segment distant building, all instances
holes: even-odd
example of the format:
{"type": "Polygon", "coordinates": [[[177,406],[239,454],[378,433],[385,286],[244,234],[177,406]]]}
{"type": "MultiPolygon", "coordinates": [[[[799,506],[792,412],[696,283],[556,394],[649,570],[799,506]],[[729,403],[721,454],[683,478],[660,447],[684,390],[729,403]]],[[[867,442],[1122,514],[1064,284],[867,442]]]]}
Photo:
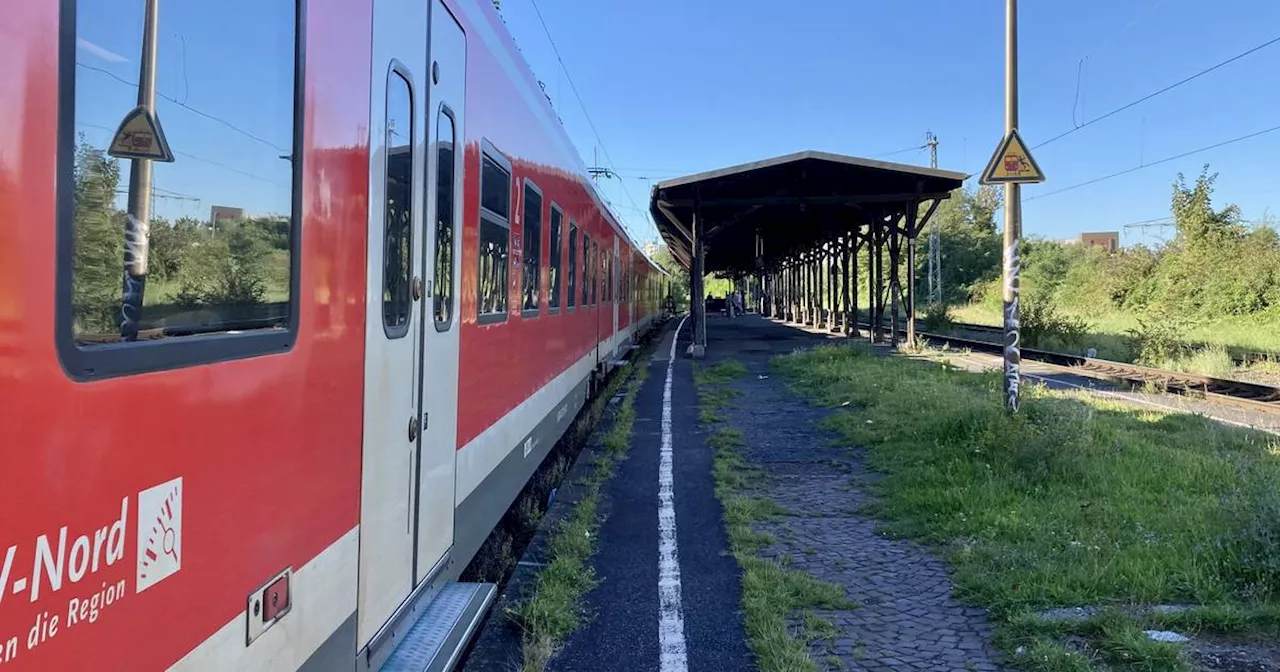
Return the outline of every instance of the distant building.
{"type": "Polygon", "coordinates": [[[220,222],[224,220],[240,220],[244,218],[244,212],[243,208],[236,208],[227,206],[211,205],[210,224],[215,227],[220,222]]]}
{"type": "Polygon", "coordinates": [[[1080,234],[1079,241],[1081,245],[1101,247],[1105,249],[1109,252],[1116,252],[1119,248],[1119,232],[1088,232],[1080,234]]]}

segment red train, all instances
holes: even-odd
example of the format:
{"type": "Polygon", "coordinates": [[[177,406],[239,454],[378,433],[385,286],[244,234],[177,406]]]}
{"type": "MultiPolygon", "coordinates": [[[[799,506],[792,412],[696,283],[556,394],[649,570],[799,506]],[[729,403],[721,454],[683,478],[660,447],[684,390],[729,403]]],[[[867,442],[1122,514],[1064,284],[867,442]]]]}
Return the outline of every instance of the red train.
{"type": "Polygon", "coordinates": [[[36,0],[9,4],[0,23],[0,314],[0,666],[7,670],[282,670],[447,669],[493,589],[456,579],[586,399],[591,383],[656,316],[667,282],[602,202],[539,85],[488,0],[228,0],[198,4],[146,0],[36,0]]]}

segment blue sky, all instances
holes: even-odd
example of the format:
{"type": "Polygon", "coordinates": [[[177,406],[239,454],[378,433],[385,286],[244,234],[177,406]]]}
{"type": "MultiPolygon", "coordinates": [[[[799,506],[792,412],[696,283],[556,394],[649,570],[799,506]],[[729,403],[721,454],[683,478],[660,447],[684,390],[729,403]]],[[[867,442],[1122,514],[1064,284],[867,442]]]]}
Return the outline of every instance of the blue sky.
{"type": "MultiPolygon", "coordinates": [[[[927,166],[926,129],[940,136],[939,167],[971,173],[981,170],[1003,133],[1003,2],[999,0],[804,0],[797,2],[674,0],[586,3],[568,0],[536,0],[549,30],[603,142],[599,163],[613,167],[623,179],[599,182],[615,211],[642,240],[656,237],[646,209],[653,181],[810,148],[927,166]]],[[[1237,203],[1250,221],[1280,211],[1280,131],[1063,193],[1039,195],[1177,154],[1280,125],[1279,42],[1132,109],[1078,131],[1034,152],[1049,181],[1024,189],[1024,231],[1029,235],[1068,237],[1087,230],[1116,230],[1129,223],[1167,217],[1171,181],[1179,170],[1194,178],[1206,161],[1218,173],[1217,204],[1237,203]]],[[[288,211],[289,164],[278,158],[289,147],[288,90],[290,0],[224,0],[218,3],[163,3],[160,34],[159,115],[179,161],[156,167],[157,212],[169,218],[185,215],[206,219],[211,205],[241,206],[256,214],[288,211]]],[[[1226,0],[1210,5],[1198,0],[1022,0],[1020,34],[1021,133],[1031,146],[1280,35],[1280,1],[1226,0]]],[[[137,76],[143,2],[139,0],[81,2],[77,124],[91,142],[101,147],[134,101],[137,76]]],[[[596,139],[529,0],[503,0],[503,16],[527,60],[543,83],[581,156],[590,164],[596,139]]],[[[1124,243],[1153,242],[1161,231],[1121,230],[1124,243]]]]}
{"type": "MultiPolygon", "coordinates": [[[[1004,2],[997,0],[804,0],[800,2],[665,0],[585,3],[567,0],[536,0],[544,20],[622,181],[601,180],[601,188],[624,220],[642,239],[655,235],[644,209],[652,181],[805,149],[814,149],[928,165],[924,149],[888,154],[923,144],[927,129],[940,136],[939,167],[970,173],[980,172],[1003,133],[1004,2]]],[[[1049,181],[1023,189],[1025,234],[1067,238],[1089,230],[1122,230],[1122,243],[1155,242],[1160,230],[1120,229],[1124,224],[1169,216],[1170,184],[1179,170],[1193,179],[1206,161],[1219,174],[1215,203],[1235,202],[1252,221],[1280,211],[1280,131],[1063,193],[1036,196],[1280,124],[1280,42],[1141,105],[1058,140],[1034,153],[1049,181]]],[[[1227,0],[1211,4],[1196,0],[1023,0],[1020,4],[1020,131],[1031,146],[1280,35],[1280,4],[1271,0],[1227,0]]],[[[534,10],[533,0],[503,0],[503,16],[527,60],[545,85],[576,146],[589,164],[596,141],[534,10]]]]}
{"type": "MultiPolygon", "coordinates": [[[[289,213],[291,189],[290,163],[278,157],[292,151],[293,2],[289,0],[221,0],[214,2],[161,2],[158,36],[157,113],[176,161],[154,164],[155,215],[171,219],[188,216],[207,222],[213,205],[245,208],[249,214],[289,213]]],[[[76,127],[93,146],[105,149],[122,118],[136,105],[144,3],[140,0],[103,0],[78,3],[76,127]]],[[[119,192],[128,188],[129,161],[123,162],[119,192]]],[[[118,206],[125,206],[126,195],[118,194],[118,206]]]]}

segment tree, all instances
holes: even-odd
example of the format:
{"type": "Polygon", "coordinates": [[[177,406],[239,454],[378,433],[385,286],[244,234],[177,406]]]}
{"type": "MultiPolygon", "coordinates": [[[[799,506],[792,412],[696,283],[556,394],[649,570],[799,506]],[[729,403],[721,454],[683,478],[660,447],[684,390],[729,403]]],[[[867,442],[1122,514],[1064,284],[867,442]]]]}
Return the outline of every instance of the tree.
{"type": "Polygon", "coordinates": [[[1208,174],[1209,165],[1205,164],[1193,187],[1187,187],[1183,173],[1178,173],[1174,183],[1171,209],[1174,216],[1178,240],[1184,245],[1219,244],[1244,237],[1245,230],[1240,221],[1240,209],[1233,204],[1217,212],[1212,207],[1211,198],[1217,173],[1208,174]]]}
{"type": "MultiPolygon", "coordinates": [[[[664,245],[656,250],[652,256],[654,261],[662,268],[670,274],[671,292],[679,309],[686,305],[690,295],[690,288],[689,273],[676,261],[668,248],[664,245]]],[[[662,297],[664,301],[666,297],[662,297]]]]}
{"type": "Polygon", "coordinates": [[[77,144],[73,174],[75,244],[72,299],[74,319],[79,333],[112,333],[117,326],[116,318],[119,313],[123,279],[124,213],[114,208],[115,195],[120,179],[120,163],[88,144],[81,136],[77,144]]]}
{"type": "MultiPolygon", "coordinates": [[[[975,190],[961,188],[953,191],[950,198],[942,202],[934,214],[939,226],[941,241],[942,283],[946,302],[971,300],[981,284],[998,278],[1001,261],[1001,241],[996,229],[995,214],[1001,205],[1000,192],[991,186],[983,186],[975,190]]],[[[927,254],[917,254],[917,262],[923,269],[917,269],[917,291],[924,292],[927,288],[927,254]]],[[[926,242],[928,237],[922,233],[921,240],[926,242]]]]}

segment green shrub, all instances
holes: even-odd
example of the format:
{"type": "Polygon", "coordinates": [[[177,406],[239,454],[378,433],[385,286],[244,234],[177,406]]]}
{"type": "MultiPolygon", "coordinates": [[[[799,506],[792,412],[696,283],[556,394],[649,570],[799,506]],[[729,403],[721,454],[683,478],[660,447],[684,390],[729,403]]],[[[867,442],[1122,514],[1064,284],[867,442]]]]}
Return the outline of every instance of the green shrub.
{"type": "Polygon", "coordinates": [[[1058,312],[1052,301],[1045,299],[1022,300],[1020,307],[1020,316],[1021,342],[1026,346],[1034,348],[1044,345],[1050,340],[1068,346],[1079,346],[1088,334],[1091,327],[1085,320],[1058,312]]]}

